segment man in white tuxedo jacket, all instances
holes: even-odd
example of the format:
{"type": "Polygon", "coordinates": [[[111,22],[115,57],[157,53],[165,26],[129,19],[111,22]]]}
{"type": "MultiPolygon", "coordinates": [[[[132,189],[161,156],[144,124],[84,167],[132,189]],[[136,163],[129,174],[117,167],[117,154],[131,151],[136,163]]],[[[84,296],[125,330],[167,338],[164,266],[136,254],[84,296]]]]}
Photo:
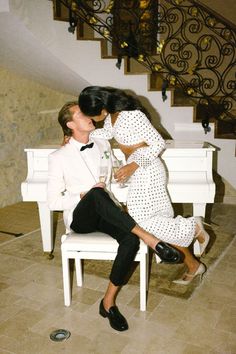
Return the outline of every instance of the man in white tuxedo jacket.
{"type": "MultiPolygon", "coordinates": [[[[63,210],[64,220],[67,230],[72,230],[78,233],[87,233],[97,231],[105,232],[118,241],[119,245],[118,252],[113,264],[110,276],[110,281],[106,292],[100,304],[99,311],[100,315],[109,319],[111,327],[119,331],[128,330],[128,324],[125,318],[119,311],[115,303],[116,297],[121,286],[125,284],[134,259],[139,247],[139,238],[155,250],[157,243],[157,238],[140,228],[128,213],[124,212],[113,200],[107,191],[110,183],[112,167],[112,152],[108,141],[101,139],[90,138],[88,134],[95,129],[92,119],[82,114],[76,102],[69,102],[63,106],[59,113],[58,120],[63,130],[64,136],[68,138],[66,144],[49,156],[48,195],[48,205],[51,210],[63,210]],[[107,167],[105,182],[99,182],[100,169],[103,165],[107,167]]],[[[172,248],[160,241],[157,245],[165,257],[173,258],[172,248]]]]}

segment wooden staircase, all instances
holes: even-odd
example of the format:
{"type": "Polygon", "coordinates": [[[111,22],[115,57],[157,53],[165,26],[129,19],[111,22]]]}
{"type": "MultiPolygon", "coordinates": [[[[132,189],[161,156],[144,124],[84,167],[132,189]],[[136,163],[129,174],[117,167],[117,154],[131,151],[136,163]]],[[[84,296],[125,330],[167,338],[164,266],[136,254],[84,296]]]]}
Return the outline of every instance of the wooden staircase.
{"type": "MultiPolygon", "coordinates": [[[[167,89],[171,94],[171,105],[181,107],[193,107],[193,123],[202,123],[202,119],[208,119],[210,122],[215,124],[214,137],[220,139],[236,139],[236,119],[233,121],[226,118],[223,120],[217,120],[215,117],[219,116],[222,112],[222,108],[215,97],[215,103],[210,108],[206,105],[198,103],[191,98],[191,96],[187,96],[180,87],[172,86],[167,89]]],[[[149,68],[145,67],[143,64],[132,58],[124,57],[124,75],[148,75],[148,91],[162,91],[163,78],[161,73],[151,73],[149,68]]],[[[112,50],[108,45],[112,46],[105,38],[99,37],[94,30],[94,29],[81,19],[79,19],[75,25],[76,36],[77,40],[91,40],[100,41],[101,47],[101,59],[115,59],[118,57],[111,54],[112,50]]],[[[69,12],[67,7],[58,0],[53,0],[53,8],[54,20],[68,22],[68,28],[69,26],[69,12]]],[[[236,118],[236,109],[233,114],[236,118]]]]}

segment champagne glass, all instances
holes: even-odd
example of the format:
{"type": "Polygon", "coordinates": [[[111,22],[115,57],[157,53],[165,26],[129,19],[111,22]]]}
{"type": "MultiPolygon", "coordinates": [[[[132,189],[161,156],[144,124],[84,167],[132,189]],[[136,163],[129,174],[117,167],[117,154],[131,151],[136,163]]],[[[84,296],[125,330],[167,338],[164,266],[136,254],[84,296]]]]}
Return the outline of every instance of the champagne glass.
{"type": "Polygon", "coordinates": [[[108,172],[108,166],[101,165],[99,171],[99,182],[101,182],[105,183],[107,178],[108,172]]]}
{"type": "MultiPolygon", "coordinates": [[[[124,166],[123,161],[121,160],[115,159],[113,162],[112,171],[113,169],[113,173],[114,177],[115,175],[119,169],[123,166],[124,166]]],[[[128,186],[123,182],[119,182],[119,186],[120,188],[124,188],[128,186]]]]}

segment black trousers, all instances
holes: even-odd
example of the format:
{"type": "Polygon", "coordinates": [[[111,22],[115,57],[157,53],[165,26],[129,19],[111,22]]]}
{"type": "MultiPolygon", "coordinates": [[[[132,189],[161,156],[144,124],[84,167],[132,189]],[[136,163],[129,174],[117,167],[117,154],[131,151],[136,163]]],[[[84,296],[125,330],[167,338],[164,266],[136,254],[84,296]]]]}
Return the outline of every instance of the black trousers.
{"type": "Polygon", "coordinates": [[[106,233],[115,239],[116,239],[119,244],[117,255],[113,263],[113,264],[110,276],[110,280],[114,285],[119,286],[126,284],[127,277],[130,272],[134,259],[139,248],[139,238],[130,232],[136,224],[136,223],[131,216],[123,211],[113,202],[108,193],[101,188],[96,187],[91,189],[80,201],[74,210],[73,215],[73,220],[70,227],[74,231],[78,233],[88,233],[98,231],[106,233]]]}

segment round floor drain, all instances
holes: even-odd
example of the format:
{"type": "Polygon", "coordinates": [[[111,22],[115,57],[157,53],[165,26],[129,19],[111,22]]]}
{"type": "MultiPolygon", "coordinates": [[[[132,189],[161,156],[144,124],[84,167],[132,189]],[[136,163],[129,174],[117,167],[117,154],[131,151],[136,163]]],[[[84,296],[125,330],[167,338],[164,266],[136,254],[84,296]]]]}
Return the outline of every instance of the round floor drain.
{"type": "Polygon", "coordinates": [[[50,334],[50,339],[53,341],[58,342],[63,341],[69,338],[71,334],[68,330],[63,329],[59,329],[54,331],[50,334]]]}

